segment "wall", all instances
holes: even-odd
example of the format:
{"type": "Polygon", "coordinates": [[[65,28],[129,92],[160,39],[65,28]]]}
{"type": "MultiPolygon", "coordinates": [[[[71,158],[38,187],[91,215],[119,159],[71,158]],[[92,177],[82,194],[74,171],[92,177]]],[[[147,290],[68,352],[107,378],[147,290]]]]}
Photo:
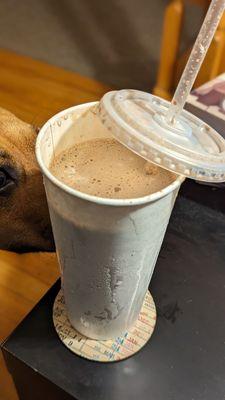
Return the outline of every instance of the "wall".
{"type": "MultiPolygon", "coordinates": [[[[0,0],[0,47],[11,49],[23,54],[29,55],[35,58],[49,62],[97,79],[117,87],[130,87],[149,90],[154,83],[159,58],[163,13],[168,0],[47,0],[0,0]]],[[[192,24],[187,24],[184,33],[184,41],[188,42],[195,33],[199,25],[199,18],[195,16],[195,9],[190,10],[188,17],[192,24]]]]}

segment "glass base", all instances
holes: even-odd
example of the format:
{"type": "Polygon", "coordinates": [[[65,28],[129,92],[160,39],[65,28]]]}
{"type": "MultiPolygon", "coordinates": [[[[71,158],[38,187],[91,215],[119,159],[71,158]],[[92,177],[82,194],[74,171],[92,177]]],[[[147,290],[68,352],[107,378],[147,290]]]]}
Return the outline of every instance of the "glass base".
{"type": "Polygon", "coordinates": [[[73,327],[68,319],[62,290],[60,290],[55,300],[53,308],[53,322],[57,333],[64,345],[77,355],[90,360],[102,362],[111,362],[125,359],[137,353],[149,340],[154,330],[156,322],[156,309],[154,301],[149,291],[146,294],[138,319],[133,327],[122,335],[112,340],[97,340],[88,338],[82,335],[73,327]]]}

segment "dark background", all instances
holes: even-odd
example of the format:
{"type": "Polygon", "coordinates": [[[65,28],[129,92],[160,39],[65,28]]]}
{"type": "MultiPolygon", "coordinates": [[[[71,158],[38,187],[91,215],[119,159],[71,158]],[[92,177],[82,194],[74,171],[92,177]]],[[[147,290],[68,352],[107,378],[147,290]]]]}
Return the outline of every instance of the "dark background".
{"type": "MultiPolygon", "coordinates": [[[[117,87],[131,87],[149,91],[155,82],[160,50],[163,14],[168,1],[164,0],[40,0],[0,0],[0,46],[65,68],[96,79],[117,87]]],[[[182,46],[186,47],[196,35],[201,23],[201,9],[194,5],[188,5],[185,19],[182,46]]]]}

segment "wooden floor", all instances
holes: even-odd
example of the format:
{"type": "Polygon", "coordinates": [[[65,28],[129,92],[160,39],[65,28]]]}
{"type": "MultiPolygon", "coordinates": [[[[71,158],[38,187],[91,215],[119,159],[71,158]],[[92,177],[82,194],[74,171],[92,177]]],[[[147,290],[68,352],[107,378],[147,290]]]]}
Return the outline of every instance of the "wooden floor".
{"type": "MultiPolygon", "coordinates": [[[[9,52],[0,49],[0,106],[8,109],[26,121],[40,126],[50,117],[57,112],[67,107],[89,101],[98,100],[110,88],[100,83],[71,72],[9,52]]],[[[41,253],[20,255],[0,250],[0,343],[6,338],[55,281],[58,276],[57,260],[55,254],[41,253]]],[[[17,396],[11,378],[7,371],[0,353],[0,400],[16,400],[17,396]]]]}

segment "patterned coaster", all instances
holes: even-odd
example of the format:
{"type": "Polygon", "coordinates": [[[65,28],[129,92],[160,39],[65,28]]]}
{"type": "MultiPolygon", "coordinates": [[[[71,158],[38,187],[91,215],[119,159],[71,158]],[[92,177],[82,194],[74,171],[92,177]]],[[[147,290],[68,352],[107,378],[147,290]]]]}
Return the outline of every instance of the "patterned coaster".
{"type": "Polygon", "coordinates": [[[107,362],[118,361],[130,357],[141,349],[147,342],[153,333],[156,321],[156,310],[154,302],[150,292],[147,292],[139,317],[133,328],[126,332],[121,336],[113,340],[100,341],[88,338],[82,335],[72,327],[67,316],[63,294],[62,290],[60,290],[55,300],[53,310],[53,320],[56,331],[62,342],[74,353],[87,359],[102,362],[107,362]]]}

